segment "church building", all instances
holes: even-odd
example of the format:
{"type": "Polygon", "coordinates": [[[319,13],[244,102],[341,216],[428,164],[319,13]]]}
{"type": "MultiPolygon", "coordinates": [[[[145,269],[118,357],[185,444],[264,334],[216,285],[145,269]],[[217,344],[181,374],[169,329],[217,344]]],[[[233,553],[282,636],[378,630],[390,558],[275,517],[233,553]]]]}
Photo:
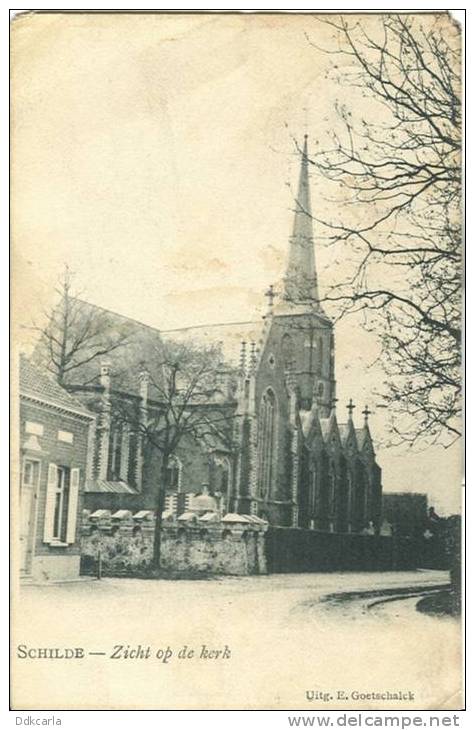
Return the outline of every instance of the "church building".
{"type": "MultiPolygon", "coordinates": [[[[133,334],[124,352],[118,350],[108,355],[106,361],[91,360],[85,368],[78,368],[67,388],[97,415],[96,431],[84,502],[87,509],[138,510],[155,509],[161,476],[160,453],[150,448],[133,428],[114,424],[113,411],[114,392],[133,399],[143,415],[160,409],[160,400],[153,388],[157,358],[149,355],[166,347],[168,342],[219,343],[223,359],[215,374],[218,397],[214,396],[214,406],[231,415],[223,427],[215,429],[213,440],[183,438],[168,462],[166,510],[185,512],[191,496],[210,490],[221,512],[255,515],[274,525],[296,527],[327,532],[379,532],[381,517],[381,471],[376,459],[368,421],[370,413],[365,405],[361,424],[354,424],[352,400],[347,405],[343,423],[337,419],[337,394],[335,378],[335,330],[320,301],[313,234],[307,144],[305,138],[285,276],[278,292],[269,287],[267,311],[260,321],[225,325],[219,324],[165,332],[108,312],[110,326],[133,334]]],[[[89,316],[99,308],[83,302],[89,316]]]]}

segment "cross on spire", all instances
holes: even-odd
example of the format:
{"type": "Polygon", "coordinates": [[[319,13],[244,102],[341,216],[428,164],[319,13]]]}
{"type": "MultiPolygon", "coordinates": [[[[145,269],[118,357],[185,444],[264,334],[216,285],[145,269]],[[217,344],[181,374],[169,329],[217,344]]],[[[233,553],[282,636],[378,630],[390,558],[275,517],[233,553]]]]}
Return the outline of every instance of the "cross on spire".
{"type": "Polygon", "coordinates": [[[367,424],[369,415],[371,415],[372,412],[369,409],[367,405],[365,405],[365,407],[362,413],[364,417],[365,424],[367,424]]]}
{"type": "Polygon", "coordinates": [[[353,414],[353,410],[354,410],[356,406],[354,404],[352,400],[352,398],[350,398],[348,403],[346,406],[346,407],[348,410],[349,414],[349,418],[352,419],[353,414]]]}
{"type": "Polygon", "coordinates": [[[277,296],[274,290],[274,286],[271,284],[268,289],[265,293],[265,295],[268,299],[269,310],[272,310],[274,302],[275,297],[277,296]]]}

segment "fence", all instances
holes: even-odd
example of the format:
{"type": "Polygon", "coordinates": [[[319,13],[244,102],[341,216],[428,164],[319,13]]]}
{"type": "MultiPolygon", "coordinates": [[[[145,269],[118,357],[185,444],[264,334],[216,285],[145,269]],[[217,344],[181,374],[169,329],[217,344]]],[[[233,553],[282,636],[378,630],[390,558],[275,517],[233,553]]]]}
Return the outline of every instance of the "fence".
{"type": "Polygon", "coordinates": [[[369,535],[345,533],[326,533],[304,529],[275,527],[271,526],[266,533],[266,558],[269,572],[355,571],[368,570],[408,570],[417,567],[418,553],[414,540],[387,536],[369,535]]]}

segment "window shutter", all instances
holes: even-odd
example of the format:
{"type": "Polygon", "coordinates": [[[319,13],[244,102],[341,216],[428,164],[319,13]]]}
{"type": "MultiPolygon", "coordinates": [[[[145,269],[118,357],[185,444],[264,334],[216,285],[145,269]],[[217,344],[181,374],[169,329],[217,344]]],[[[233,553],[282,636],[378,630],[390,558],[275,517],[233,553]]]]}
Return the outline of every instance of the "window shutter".
{"type": "Polygon", "coordinates": [[[43,541],[47,543],[51,542],[53,538],[55,501],[58,475],[57,465],[50,463],[48,470],[48,477],[46,495],[46,499],[44,523],[44,532],[43,541]]]}
{"type": "Polygon", "coordinates": [[[79,475],[80,471],[77,467],[73,469],[71,469],[69,494],[66,538],[66,542],[71,544],[75,542],[76,536],[77,513],[79,490],[79,475]]]}

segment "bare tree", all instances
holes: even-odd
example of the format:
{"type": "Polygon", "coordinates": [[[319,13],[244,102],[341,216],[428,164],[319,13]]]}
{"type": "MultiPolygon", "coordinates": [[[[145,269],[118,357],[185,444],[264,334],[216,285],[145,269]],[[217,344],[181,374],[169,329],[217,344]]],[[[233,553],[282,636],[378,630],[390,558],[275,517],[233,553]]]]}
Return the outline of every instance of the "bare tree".
{"type": "Polygon", "coordinates": [[[336,82],[352,89],[348,98],[357,99],[352,109],[337,101],[336,106],[340,127],[329,132],[330,143],[308,159],[315,169],[333,184],[337,213],[325,220],[314,218],[326,228],[330,244],[345,247],[345,263],[352,263],[351,275],[330,289],[322,301],[337,302],[339,316],[362,310],[366,327],[381,336],[381,358],[387,377],[383,400],[393,416],[393,431],[400,440],[425,444],[437,442],[447,446],[460,435],[461,381],[461,288],[462,284],[460,38],[458,26],[445,14],[423,16],[386,14],[375,18],[347,16],[317,19],[332,30],[333,48],[319,49],[310,35],[309,42],[333,60],[328,72],[336,82]]]}
{"type": "Polygon", "coordinates": [[[130,327],[126,324],[122,327],[118,327],[116,322],[112,323],[108,312],[92,306],[78,298],[74,290],[74,276],[67,265],[58,281],[56,291],[60,302],[50,311],[45,314],[45,324],[39,325],[33,324],[31,328],[39,334],[39,341],[34,353],[34,360],[43,365],[52,373],[59,384],[65,386],[70,385],[78,372],[83,379],[86,367],[91,363],[100,359],[125,346],[130,341],[130,327]]]}
{"type": "Polygon", "coordinates": [[[187,438],[210,450],[218,443],[226,449],[234,450],[232,422],[236,411],[233,396],[233,374],[223,366],[220,346],[205,347],[192,343],[165,342],[156,331],[144,341],[144,331],[134,336],[134,322],[113,315],[80,299],[73,291],[73,276],[66,266],[57,289],[60,301],[56,307],[45,315],[46,325],[32,327],[40,335],[33,359],[48,369],[62,386],[88,397],[96,396],[95,408],[100,408],[99,362],[116,353],[120,357],[114,357],[113,386],[110,392],[110,417],[115,426],[125,426],[137,436],[143,446],[147,445],[160,455],[160,470],[156,498],[156,517],[154,541],[154,564],[159,568],[160,558],[162,516],[168,484],[170,458],[187,438]],[[147,382],[145,403],[137,393],[137,369],[139,365],[147,382]]]}
{"type": "Polygon", "coordinates": [[[233,423],[235,416],[235,403],[232,396],[233,384],[231,371],[226,371],[225,383],[220,381],[219,375],[222,365],[220,348],[216,346],[203,347],[191,344],[166,342],[157,350],[155,362],[145,363],[142,375],[148,382],[151,399],[137,408],[126,399],[119,397],[114,398],[112,404],[113,417],[117,422],[126,424],[145,442],[158,452],[160,459],[160,477],[157,484],[153,561],[155,567],[159,569],[160,565],[162,516],[169,482],[169,467],[170,459],[181,445],[189,439],[206,449],[215,448],[218,441],[225,449],[236,450],[233,438],[233,423]]]}

